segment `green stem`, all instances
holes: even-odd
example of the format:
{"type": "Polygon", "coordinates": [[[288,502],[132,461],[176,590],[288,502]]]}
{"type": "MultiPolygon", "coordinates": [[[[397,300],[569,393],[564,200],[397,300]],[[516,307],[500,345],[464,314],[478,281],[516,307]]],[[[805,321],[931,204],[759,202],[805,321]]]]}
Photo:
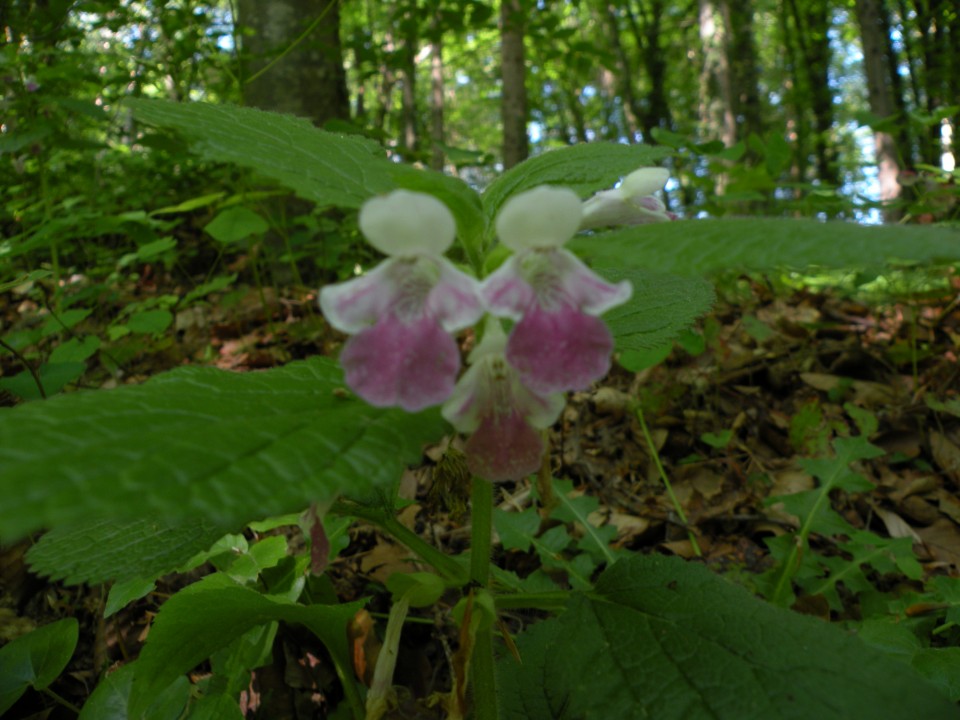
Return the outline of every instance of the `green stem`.
{"type": "Polygon", "coordinates": [[[480,586],[486,588],[489,582],[492,541],[493,487],[489,481],[474,477],[472,481],[471,500],[471,553],[470,580],[480,586]]]}
{"type": "Polygon", "coordinates": [[[30,374],[34,381],[42,398],[46,400],[47,396],[40,377],[37,371],[32,364],[27,361],[19,351],[1,339],[0,340],[0,347],[2,347],[15,356],[30,374]]]}
{"type": "Polygon", "coordinates": [[[381,509],[342,501],[337,501],[329,512],[339,515],[347,515],[365,520],[379,527],[413,552],[425,562],[433,567],[446,580],[456,585],[462,585],[465,581],[463,569],[455,560],[435,548],[404,526],[392,515],[381,509]]]}
{"type": "Polygon", "coordinates": [[[694,533],[688,525],[687,518],[680,503],[675,494],[669,479],[662,464],[657,450],[645,420],[642,408],[637,404],[634,410],[639,422],[645,439],[661,479],[665,487],[674,509],[681,522],[686,528],[689,540],[696,556],[701,557],[702,553],[694,533]]]}
{"type": "Polygon", "coordinates": [[[566,608],[571,596],[569,591],[547,591],[549,592],[517,593],[506,595],[494,595],[495,606],[498,611],[524,609],[533,609],[556,613],[562,612],[566,608]]]}
{"type": "Polygon", "coordinates": [[[802,554],[808,546],[808,542],[814,522],[820,511],[829,501],[829,494],[835,484],[843,473],[847,472],[847,464],[838,461],[834,466],[831,473],[818,490],[818,495],[811,509],[804,519],[787,556],[781,563],[779,576],[770,600],[773,604],[786,605],[787,597],[792,588],[792,580],[799,568],[802,561],[802,554]]]}
{"type": "MultiPolygon", "coordinates": [[[[493,484],[475,476],[472,481],[471,500],[471,553],[470,580],[485,589],[489,583],[492,546],[493,484]]],[[[477,629],[471,665],[475,720],[498,720],[498,709],[492,627],[477,629]]]]}
{"type": "Polygon", "coordinates": [[[498,720],[498,700],[496,688],[495,663],[493,647],[493,628],[478,629],[476,635],[472,663],[472,677],[474,705],[474,720],[498,720]]]}
{"type": "Polygon", "coordinates": [[[73,712],[74,714],[79,715],[81,711],[80,708],[65,699],[48,687],[42,689],[42,692],[47,695],[59,704],[73,712]]]}

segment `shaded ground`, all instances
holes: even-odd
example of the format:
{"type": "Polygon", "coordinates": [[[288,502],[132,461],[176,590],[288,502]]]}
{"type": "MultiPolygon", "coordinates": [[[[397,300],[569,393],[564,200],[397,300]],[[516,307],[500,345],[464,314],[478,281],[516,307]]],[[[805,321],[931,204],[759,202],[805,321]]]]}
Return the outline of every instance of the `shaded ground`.
{"type": "MultiPolygon", "coordinates": [[[[589,522],[611,528],[612,546],[635,551],[672,553],[700,561],[754,588],[756,575],[774,565],[765,540],[794,532],[798,520],[767,499],[816,487],[798,460],[827,455],[831,438],[869,431],[871,441],[887,453],[859,468],[875,489],[857,494],[833,493],[833,507],[849,524],[885,537],[909,537],[924,577],[911,581],[894,573],[867,572],[875,591],[891,599],[923,588],[923,579],[938,574],[956,576],[960,564],[960,364],[957,359],[960,319],[955,285],[906,302],[864,303],[836,293],[773,290],[761,282],[743,279],[730,283],[714,313],[661,364],[634,374],[617,367],[597,388],[573,394],[560,421],[551,432],[551,472],[599,502],[589,522]],[[687,525],[665,491],[658,463],[669,480],[687,525]],[[698,560],[690,530],[703,556],[698,560]]],[[[135,337],[103,346],[123,361],[119,380],[100,370],[84,375],[80,385],[91,387],[137,381],[188,361],[241,371],[271,367],[318,353],[333,354],[341,340],[314,311],[314,294],[241,289],[177,312],[171,334],[154,338],[135,337]]],[[[29,541],[0,551],[0,643],[60,617],[75,616],[81,621],[81,641],[70,667],[51,688],[67,703],[81,705],[103,672],[135,657],[164,598],[194,578],[169,577],[156,592],[104,622],[105,588],[51,584],[32,575],[22,562],[29,541]]],[[[273,665],[256,671],[248,698],[248,718],[318,718],[339,696],[335,676],[318,642],[295,628],[283,628],[275,641],[273,665]]],[[[327,573],[341,600],[373,594],[372,622],[382,628],[389,603],[380,583],[393,571],[410,567],[408,551],[361,522],[350,533],[350,543],[327,573]]],[[[403,493],[413,502],[401,512],[401,522],[438,546],[455,553],[468,545],[470,519],[460,511],[466,493],[435,488],[440,449],[427,449],[424,465],[404,478],[403,493]]],[[[408,624],[397,679],[417,698],[448,688],[457,629],[439,612],[408,624]]],[[[840,583],[840,608],[821,596],[800,594],[795,608],[836,622],[864,617],[860,591],[840,583]]],[[[44,311],[30,298],[9,293],[0,299],[0,316],[11,330],[24,330],[43,322],[44,311]]],[[[10,718],[69,718],[74,714],[51,698],[30,691],[11,711],[10,718]]],[[[114,311],[108,302],[67,334],[42,339],[37,346],[46,353],[57,343],[105,327],[114,311]]],[[[525,578],[543,565],[543,554],[497,549],[497,563],[525,578]]],[[[531,486],[525,482],[499,487],[501,508],[518,511],[532,503],[531,486]]],[[[116,309],[133,299],[182,291],[141,282],[111,299],[116,309]]],[[[376,650],[376,634],[361,622],[355,632],[359,673],[376,650]]],[[[835,539],[814,536],[810,547],[825,557],[845,558],[835,539]]],[[[15,356],[2,354],[0,366],[6,377],[23,370],[15,356]]],[[[423,704],[407,703],[397,716],[432,716],[423,704]]],[[[510,631],[518,631],[533,615],[508,617],[510,631]]],[[[293,551],[303,547],[302,537],[288,538],[293,551]]],[[[552,569],[549,578],[565,583],[564,572],[552,569]]],[[[545,520],[541,532],[558,524],[545,520]]]]}

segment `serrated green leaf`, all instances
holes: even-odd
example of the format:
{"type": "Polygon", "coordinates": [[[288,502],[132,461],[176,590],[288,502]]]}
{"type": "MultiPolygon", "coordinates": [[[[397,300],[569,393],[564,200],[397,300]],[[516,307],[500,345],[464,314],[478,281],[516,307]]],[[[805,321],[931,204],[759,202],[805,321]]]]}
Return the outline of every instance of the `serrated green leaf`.
{"type": "MultiPolygon", "coordinates": [[[[378,144],[362,137],[322,131],[301,118],[234,106],[203,103],[176,103],[152,99],[130,99],[127,103],[140,121],[159,127],[174,129],[190,141],[193,149],[206,159],[233,163],[250,168],[288,187],[301,197],[324,206],[358,208],[371,196],[400,188],[433,194],[444,202],[456,218],[458,231],[468,262],[479,270],[485,224],[477,193],[461,180],[433,172],[391,162],[378,144]]],[[[183,209],[178,206],[164,210],[171,212],[183,209]]]]}
{"type": "Polygon", "coordinates": [[[918,672],[938,687],[954,702],[960,701],[960,647],[946,647],[944,648],[927,648],[917,651],[912,660],[912,667],[918,672]]]}
{"type": "Polygon", "coordinates": [[[0,647],[0,715],[6,712],[30,686],[40,690],[46,688],[60,675],[73,655],[79,637],[79,624],[75,618],[66,618],[43,626],[0,647]]]}
{"type": "Polygon", "coordinates": [[[293,604],[239,585],[221,574],[209,576],[177,593],[163,604],[151,628],[151,632],[138,660],[130,707],[131,715],[137,716],[152,704],[156,698],[177,676],[187,672],[252,628],[276,621],[304,624],[322,641],[340,667],[349,665],[346,625],[363,603],[359,602],[336,606],[316,605],[306,606],[293,604]]]}
{"type": "Polygon", "coordinates": [[[954,719],[956,707],[930,684],[906,666],[822,621],[773,607],[700,566],[674,557],[634,556],[616,563],[602,574],[593,593],[575,595],[567,611],[558,618],[539,623],[515,639],[523,664],[508,656],[499,662],[500,717],[506,720],[526,719],[655,718],[659,720],[809,720],[846,720],[855,717],[954,719]]]}
{"type": "MultiPolygon", "coordinates": [[[[612,188],[622,177],[642,167],[650,166],[671,154],[669,150],[645,145],[627,145],[605,142],[594,142],[575,145],[546,152],[531,158],[513,167],[491,183],[482,196],[485,216],[491,221],[505,201],[512,195],[546,184],[561,185],[572,189],[583,198],[596,191],[612,188]]],[[[608,267],[619,267],[619,262],[607,262],[608,267]]]]}
{"type": "Polygon", "coordinates": [[[640,351],[658,349],[669,343],[710,309],[715,299],[712,285],[702,279],[652,273],[644,270],[614,269],[602,269],[597,272],[613,283],[628,279],[633,286],[633,293],[628,302],[605,313],[604,317],[615,339],[617,351],[640,351]]]}
{"type": "Polygon", "coordinates": [[[152,579],[176,570],[199,552],[208,548],[226,532],[225,528],[200,519],[193,522],[172,524],[146,518],[124,522],[108,519],[88,520],[79,525],[58,527],[43,535],[28,552],[26,558],[32,570],[38,574],[71,584],[86,583],[96,584],[113,580],[117,582],[152,579]]]}
{"type": "Polygon", "coordinates": [[[215,526],[240,527],[251,520],[297,511],[313,502],[331,500],[342,492],[360,495],[395,481],[406,465],[419,459],[422,445],[440,438],[447,429],[436,408],[415,414],[375,408],[344,395],[341,369],[330,359],[316,358],[263,372],[235,373],[200,367],[185,367],[155,376],[142,385],[73,394],[0,411],[0,538],[10,541],[40,528],[75,523],[92,516],[128,520],[145,517],[186,522],[202,517],[215,526]]]}
{"type": "Polygon", "coordinates": [[[205,103],[177,103],[153,99],[131,99],[126,102],[138,120],[154,126],[173,129],[185,137],[197,153],[210,160],[234,163],[254,170],[281,183],[302,197],[325,206],[359,207],[369,196],[393,189],[392,168],[380,146],[359,136],[330,133],[316,128],[306,119],[234,106],[205,103]]]}
{"type": "Polygon", "coordinates": [[[742,219],[684,220],[625,228],[601,234],[578,236],[566,246],[596,267],[642,268],[655,272],[700,275],[727,270],[768,270],[782,268],[804,269],[813,265],[832,267],[877,267],[891,259],[914,261],[953,260],[960,258],[960,232],[946,227],[896,226],[864,226],[839,222],[820,223],[812,220],[756,218],[742,219]]]}

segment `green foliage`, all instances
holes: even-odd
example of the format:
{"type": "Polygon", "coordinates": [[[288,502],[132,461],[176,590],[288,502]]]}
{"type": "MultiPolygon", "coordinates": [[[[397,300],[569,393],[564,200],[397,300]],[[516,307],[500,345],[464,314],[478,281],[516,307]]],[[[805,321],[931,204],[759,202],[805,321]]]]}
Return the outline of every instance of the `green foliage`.
{"type": "MultiPolygon", "coordinates": [[[[562,185],[575,191],[583,198],[594,192],[610,188],[622,177],[642,167],[649,166],[670,154],[665,150],[645,145],[624,145],[613,143],[587,143],[554,150],[531,158],[509,170],[492,182],[483,195],[484,214],[491,222],[505,201],[511,196],[544,184],[562,185]]],[[[612,268],[619,263],[607,263],[612,268]]]]}
{"type": "Polygon", "coordinates": [[[894,226],[871,227],[839,222],[818,223],[812,220],[752,218],[673,222],[640,226],[577,238],[568,246],[596,267],[643,268],[650,271],[688,275],[712,273],[728,270],[769,270],[787,267],[801,269],[814,265],[833,267],[878,267],[888,260],[923,261],[960,259],[960,232],[942,227],[894,226]]]}
{"type": "Polygon", "coordinates": [[[957,710],[950,701],[910,669],[823,622],[770,606],[698,565],[660,556],[634,556],[620,561],[602,574],[593,593],[574,593],[567,610],[558,618],[538,623],[516,639],[523,663],[506,656],[498,665],[502,718],[599,718],[648,716],[664,720],[783,718],[841,720],[853,717],[953,718],[957,710]]]}
{"type": "MultiPolygon", "coordinates": [[[[129,720],[128,708],[137,664],[127,664],[104,677],[96,687],[81,710],[78,720],[129,720]]],[[[143,715],[143,720],[180,720],[191,694],[191,684],[186,676],[180,676],[167,687],[143,715]]]]}
{"type": "Polygon", "coordinates": [[[617,351],[649,351],[670,345],[675,338],[709,310],[714,301],[713,286],[702,279],[655,273],[644,270],[600,269],[598,273],[613,282],[629,279],[633,286],[633,294],[628,302],[607,312],[604,317],[615,339],[617,351]]]}
{"type": "Polygon", "coordinates": [[[0,650],[0,714],[6,713],[31,685],[38,690],[44,690],[56,679],[66,666],[73,654],[78,641],[79,623],[73,618],[66,618],[43,626],[4,645],[0,650]]]}
{"type": "Polygon", "coordinates": [[[157,100],[129,99],[128,103],[137,119],[153,126],[175,130],[191,143],[192,149],[206,159],[221,162],[229,162],[252,169],[283,184],[304,198],[325,206],[357,207],[371,195],[393,189],[388,164],[379,145],[362,137],[338,135],[320,130],[304,119],[246,108],[206,103],[176,103],[157,100]]]}
{"type": "MultiPolygon", "coordinates": [[[[130,703],[131,715],[138,716],[153,704],[162,692],[180,676],[254,628],[281,620],[305,625],[324,643],[341,671],[349,667],[346,625],[362,604],[354,603],[334,606],[316,605],[298,605],[282,597],[262,594],[239,584],[219,572],[183,589],[164,603],[154,622],[147,643],[136,663],[136,671],[130,703]]],[[[350,682],[344,673],[340,679],[350,682]]]]}
{"type": "Polygon", "coordinates": [[[226,530],[202,518],[189,523],[170,524],[144,518],[122,522],[112,518],[88,520],[77,526],[58,527],[44,534],[28,552],[27,559],[32,569],[39,574],[71,584],[113,581],[122,582],[146,577],[153,578],[170,572],[183,565],[199,552],[209,548],[226,530]]]}
{"type": "Polygon", "coordinates": [[[549,515],[550,520],[561,524],[552,526],[542,532],[540,515],[534,506],[520,512],[512,512],[496,509],[492,520],[505,550],[535,551],[541,567],[521,581],[502,572],[498,577],[505,585],[527,592],[550,591],[560,587],[554,577],[565,577],[572,588],[588,591],[592,586],[592,576],[600,565],[613,563],[623,552],[611,549],[610,544],[616,537],[616,528],[589,518],[599,507],[599,501],[589,494],[574,494],[572,481],[555,479],[551,481],[556,502],[549,515]]]}
{"type": "Polygon", "coordinates": [[[360,494],[395,481],[405,463],[418,459],[422,443],[440,438],[445,427],[435,409],[415,415],[377,409],[343,395],[341,373],[333,361],[319,358],[260,373],[234,374],[209,368],[187,367],[157,376],[141,386],[56,397],[42,405],[28,404],[0,412],[0,491],[6,499],[0,511],[1,536],[10,540],[40,528],[74,523],[92,516],[127,520],[147,515],[182,522],[202,516],[215,525],[238,527],[251,520],[297,510],[311,502],[334,498],[341,493],[360,494]],[[38,475],[45,478],[42,487],[34,483],[38,475]]]}
{"type": "Polygon", "coordinates": [[[759,581],[763,592],[776,604],[791,605],[795,597],[791,585],[793,579],[815,592],[825,595],[836,610],[842,606],[836,591],[837,582],[842,582],[854,593],[870,587],[861,569],[861,565],[870,565],[884,573],[897,566],[910,577],[919,577],[919,567],[913,558],[910,541],[887,540],[868,532],[858,532],[831,507],[830,496],[835,490],[862,492],[872,489],[873,485],[860,474],[850,469],[852,463],[884,455],[883,451],[872,445],[862,436],[838,438],[833,442],[835,457],[800,460],[801,466],[820,481],[820,486],[813,490],[769,498],[770,503],[781,503],[786,511],[799,519],[800,526],[796,536],[787,534],[768,540],[771,554],[777,561],[777,566],[763,575],[759,581]],[[840,548],[851,554],[852,559],[832,559],[815,557],[808,547],[811,533],[827,537],[848,536],[848,540],[840,544],[840,548]],[[814,580],[826,574],[826,579],[814,580]]]}

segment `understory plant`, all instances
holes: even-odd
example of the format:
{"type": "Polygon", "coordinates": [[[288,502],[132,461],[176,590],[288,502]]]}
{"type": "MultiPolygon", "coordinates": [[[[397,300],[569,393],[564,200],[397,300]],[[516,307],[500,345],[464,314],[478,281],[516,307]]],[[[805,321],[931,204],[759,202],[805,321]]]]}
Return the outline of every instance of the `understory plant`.
{"type": "MultiPolygon", "coordinates": [[[[401,640],[418,608],[434,608],[455,631],[448,690],[428,699],[447,718],[749,718],[953,717],[956,708],[940,690],[904,663],[827,624],[767,603],[694,562],[610,548],[610,532],[589,519],[592,508],[544,463],[546,431],[562,414],[566,394],[603,378],[617,353],[658,352],[711,307],[712,289],[701,275],[725,268],[862,264],[865,258],[956,259],[956,234],[935,228],[866,228],[789,220],[687,221],[668,214],[656,194],[670,175],[652,165],[667,154],[655,148],[598,143],[545,153],[504,173],[481,194],[458,179],[388,161],[375,142],[327,133],[294,118],[232,107],[136,100],[130,105],[137,120],[175,134],[206,160],[235,163],[275,180],[316,204],[358,211],[359,232],[386,259],[318,292],[327,322],[347,336],[337,361],[320,356],[263,372],[235,374],[193,365],[158,375],[141,385],[63,395],[0,410],[0,539],[8,543],[45,530],[28,554],[35,571],[69,583],[112,583],[103,610],[108,617],[152,591],[161,576],[207,564],[214,569],[163,602],[139,656],[103,678],[79,716],[145,718],[241,718],[238,700],[256,669],[268,663],[279,626],[303,627],[316,639],[336,674],[343,695],[324,701],[331,717],[378,718],[410,709],[393,679],[401,640]],[[326,571],[356,519],[372,525],[410,550],[410,572],[396,572],[383,581],[391,599],[377,656],[363,652],[357,625],[368,597],[342,602],[326,571]],[[470,544],[463,554],[444,553],[400,521],[399,485],[404,469],[424,463],[423,448],[446,439],[447,449],[432,470],[454,495],[470,493],[470,544]],[[494,512],[495,482],[524,481],[534,475],[540,509],[494,512]],[[521,577],[491,563],[495,527],[503,548],[535,549],[545,571],[521,577]],[[285,538],[270,531],[298,526],[309,546],[290,555],[285,538]]],[[[0,648],[0,712],[31,687],[46,692],[76,646],[76,625],[65,619],[0,648]]],[[[835,463],[810,462],[822,485],[795,510],[806,519],[794,550],[785,547],[770,599],[787,605],[810,532],[820,532],[821,506],[833,488],[850,487],[849,462],[871,456],[865,441],[839,439],[835,463]]]]}

